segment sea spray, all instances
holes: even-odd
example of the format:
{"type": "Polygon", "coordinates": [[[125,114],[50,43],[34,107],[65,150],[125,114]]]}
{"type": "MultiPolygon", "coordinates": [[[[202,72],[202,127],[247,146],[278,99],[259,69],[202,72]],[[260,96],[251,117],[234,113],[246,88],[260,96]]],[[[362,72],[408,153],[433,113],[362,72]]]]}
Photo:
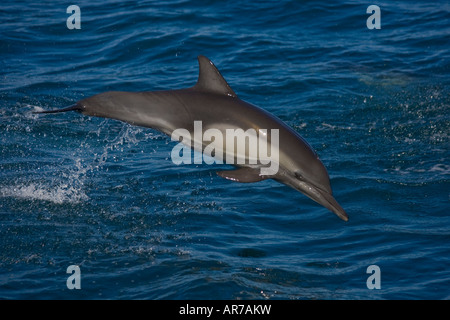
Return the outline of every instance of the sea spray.
{"type": "MultiPolygon", "coordinates": [[[[154,133],[122,123],[119,131],[111,130],[111,122],[104,119],[96,130],[89,131],[79,145],[69,153],[65,152],[63,146],[59,151],[57,161],[47,162],[43,164],[37,164],[31,168],[16,167],[17,174],[2,182],[0,189],[0,197],[7,197],[19,199],[48,201],[57,204],[73,204],[80,203],[90,200],[89,193],[88,182],[96,172],[102,169],[113,151],[122,152],[128,148],[137,145],[139,142],[154,138],[154,133]],[[98,145],[95,141],[102,141],[98,145]]],[[[22,114],[16,113],[12,116],[16,127],[29,127],[31,122],[37,121],[36,116],[28,111],[22,114]]],[[[36,144],[32,142],[32,138],[58,139],[57,135],[51,137],[42,132],[29,137],[29,143],[36,144]]],[[[25,108],[37,111],[40,107],[26,104],[25,108]]]]}

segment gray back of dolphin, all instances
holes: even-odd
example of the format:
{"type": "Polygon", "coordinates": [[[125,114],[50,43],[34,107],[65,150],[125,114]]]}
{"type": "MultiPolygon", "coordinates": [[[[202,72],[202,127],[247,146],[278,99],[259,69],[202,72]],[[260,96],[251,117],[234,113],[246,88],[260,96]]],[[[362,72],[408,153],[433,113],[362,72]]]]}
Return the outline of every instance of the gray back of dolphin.
{"type": "Polygon", "coordinates": [[[238,182],[255,182],[267,179],[273,179],[289,186],[303,193],[336,214],[340,218],[347,221],[349,216],[333,197],[328,174],[326,169],[315,152],[299,134],[275,116],[260,108],[239,99],[215,66],[209,59],[203,56],[199,56],[199,77],[195,86],[185,89],[163,91],[141,92],[126,92],[114,91],[101,93],[79,101],[74,105],[64,109],[39,112],[40,113],[52,113],[70,111],[78,111],[85,115],[115,119],[135,125],[152,128],[170,135],[177,129],[184,128],[190,132],[194,131],[194,121],[202,121],[204,131],[210,128],[217,128],[224,131],[228,128],[255,129],[278,129],[279,135],[279,169],[275,175],[261,175],[258,166],[237,165],[237,169],[217,172],[219,176],[238,182]]]}

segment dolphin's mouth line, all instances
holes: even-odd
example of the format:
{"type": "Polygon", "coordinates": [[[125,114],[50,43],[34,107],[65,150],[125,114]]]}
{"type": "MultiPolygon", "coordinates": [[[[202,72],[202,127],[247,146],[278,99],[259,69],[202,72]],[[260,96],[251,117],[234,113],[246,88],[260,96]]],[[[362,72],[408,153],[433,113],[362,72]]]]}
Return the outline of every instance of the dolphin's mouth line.
{"type": "Polygon", "coordinates": [[[322,199],[326,201],[326,203],[325,203],[321,201],[320,202],[316,200],[318,202],[329,209],[334,213],[340,218],[345,221],[348,221],[348,215],[335,199],[332,194],[329,193],[320,189],[320,188],[315,189],[318,191],[321,196],[322,199]]]}
{"type": "Polygon", "coordinates": [[[314,191],[310,192],[306,192],[301,190],[302,192],[313,200],[320,204],[334,213],[341,219],[345,221],[348,221],[348,215],[335,199],[332,194],[329,193],[320,189],[313,187],[315,186],[310,186],[310,188],[314,191]]]}
{"type": "Polygon", "coordinates": [[[297,179],[298,180],[302,182],[307,184],[308,185],[312,186],[316,189],[323,193],[328,193],[330,192],[326,190],[314,183],[313,182],[306,179],[300,174],[297,172],[294,173],[294,174],[297,179]]]}
{"type": "MultiPolygon", "coordinates": [[[[325,190],[317,186],[313,183],[309,181],[302,176],[296,175],[290,179],[289,183],[281,182],[289,185],[296,190],[297,190],[304,194],[316,202],[320,204],[334,213],[341,219],[348,222],[349,217],[343,208],[339,204],[335,199],[332,194],[325,190]]],[[[280,181],[280,179],[277,180],[280,181]]]]}

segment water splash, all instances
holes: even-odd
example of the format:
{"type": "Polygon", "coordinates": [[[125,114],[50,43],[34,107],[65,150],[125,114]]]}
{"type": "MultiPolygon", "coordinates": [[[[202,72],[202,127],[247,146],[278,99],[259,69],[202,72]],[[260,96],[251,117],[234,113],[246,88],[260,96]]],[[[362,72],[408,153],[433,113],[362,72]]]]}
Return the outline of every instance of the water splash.
{"type": "Polygon", "coordinates": [[[39,128],[38,123],[41,127],[39,116],[30,112],[42,110],[42,107],[26,104],[19,107],[22,112],[7,112],[2,109],[4,122],[17,129],[8,133],[13,136],[17,132],[28,134],[27,138],[21,147],[28,151],[17,158],[17,152],[4,153],[4,164],[0,163],[0,169],[4,165],[8,166],[11,174],[0,181],[0,198],[7,198],[48,201],[57,204],[71,204],[89,201],[89,189],[86,185],[94,174],[103,168],[111,156],[115,157],[118,152],[122,152],[148,139],[153,139],[158,136],[151,132],[124,124],[112,131],[110,127],[118,124],[107,120],[102,121],[95,129],[89,128],[89,119],[83,120],[87,131],[84,138],[79,142],[73,141],[72,149],[66,150],[67,141],[61,145],[61,140],[66,140],[65,136],[74,133],[69,131],[65,133],[64,128],[59,127],[57,122],[51,123],[52,128],[39,128]],[[52,158],[49,163],[48,153],[42,160],[46,164],[31,164],[26,167],[19,165],[23,158],[30,156],[34,149],[46,149],[46,144],[53,145],[60,144],[60,151],[51,153],[52,158]],[[59,134],[48,134],[54,132],[59,132],[59,134]]]}
{"type": "MultiPolygon", "coordinates": [[[[150,132],[143,128],[132,126],[124,123],[117,134],[111,133],[111,129],[105,128],[112,121],[105,119],[100,123],[98,130],[95,131],[96,139],[103,139],[105,144],[100,152],[94,153],[94,157],[92,161],[92,169],[100,169],[106,162],[111,153],[117,152],[123,152],[129,148],[137,145],[141,142],[154,139],[157,139],[163,136],[162,134],[154,134],[154,132],[150,132]]],[[[82,145],[82,146],[86,146],[86,140],[82,145]]]]}
{"type": "Polygon", "coordinates": [[[50,186],[43,183],[30,183],[26,184],[19,184],[0,188],[0,195],[3,197],[10,197],[29,200],[43,200],[52,202],[56,204],[73,203],[79,203],[88,200],[89,198],[84,192],[75,186],[71,186],[70,183],[62,183],[56,186],[50,186]]]}

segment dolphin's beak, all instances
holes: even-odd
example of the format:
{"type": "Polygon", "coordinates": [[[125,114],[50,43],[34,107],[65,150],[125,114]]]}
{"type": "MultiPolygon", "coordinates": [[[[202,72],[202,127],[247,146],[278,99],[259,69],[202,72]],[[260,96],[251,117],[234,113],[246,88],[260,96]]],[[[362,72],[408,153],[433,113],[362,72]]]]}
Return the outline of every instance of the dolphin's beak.
{"type": "Polygon", "coordinates": [[[344,209],[343,209],[331,194],[318,188],[313,187],[311,188],[315,188],[317,192],[314,192],[314,194],[315,198],[314,198],[309,195],[311,198],[323,206],[327,208],[337,215],[340,218],[345,221],[348,221],[348,216],[344,209]],[[320,195],[317,197],[315,196],[320,195]]]}
{"type": "Polygon", "coordinates": [[[296,178],[286,180],[282,180],[281,182],[288,185],[304,194],[313,200],[331,211],[344,221],[348,221],[349,217],[343,208],[339,204],[335,199],[331,193],[318,187],[304,179],[300,180],[296,178]]]}
{"type": "Polygon", "coordinates": [[[38,111],[32,112],[36,114],[47,113],[56,113],[72,111],[82,112],[84,109],[85,108],[81,105],[79,104],[75,104],[68,107],[60,109],[44,111],[38,111]]]}

